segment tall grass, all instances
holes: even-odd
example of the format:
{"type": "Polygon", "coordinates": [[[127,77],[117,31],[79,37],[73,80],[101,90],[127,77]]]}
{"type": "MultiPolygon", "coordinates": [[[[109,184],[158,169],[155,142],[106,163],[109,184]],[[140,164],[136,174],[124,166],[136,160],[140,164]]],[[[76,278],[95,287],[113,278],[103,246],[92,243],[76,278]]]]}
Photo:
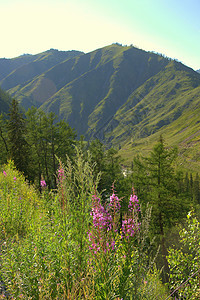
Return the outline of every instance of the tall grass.
{"type": "Polygon", "coordinates": [[[74,165],[69,160],[65,167],[61,163],[57,174],[58,190],[49,192],[43,183],[41,195],[33,187],[26,183],[22,175],[18,173],[11,162],[0,171],[0,201],[1,209],[0,213],[1,245],[1,275],[10,294],[13,299],[133,299],[166,299],[166,291],[159,278],[159,272],[155,269],[154,261],[150,259],[149,225],[151,211],[149,207],[144,215],[140,211],[137,197],[132,193],[126,215],[120,215],[120,201],[114,189],[104,204],[101,200],[101,195],[97,194],[96,189],[98,182],[98,178],[94,178],[93,166],[90,162],[90,157],[85,161],[82,154],[77,150],[77,155],[74,165]]]}

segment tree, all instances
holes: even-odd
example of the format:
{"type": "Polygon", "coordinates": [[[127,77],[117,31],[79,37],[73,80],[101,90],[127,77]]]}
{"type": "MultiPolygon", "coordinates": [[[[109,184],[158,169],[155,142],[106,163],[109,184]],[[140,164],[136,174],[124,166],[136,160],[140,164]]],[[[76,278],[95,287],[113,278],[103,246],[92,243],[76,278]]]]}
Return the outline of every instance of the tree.
{"type": "Polygon", "coordinates": [[[1,114],[0,117],[0,150],[1,148],[0,157],[0,162],[1,164],[6,163],[9,151],[7,142],[7,138],[6,121],[4,119],[3,114],[1,114]]]}
{"type": "Polygon", "coordinates": [[[95,165],[95,175],[97,175],[100,171],[101,175],[101,178],[98,187],[98,189],[101,193],[103,189],[104,190],[103,195],[104,200],[110,192],[111,192],[113,183],[116,182],[117,189],[120,190],[119,184],[122,177],[121,158],[118,154],[118,151],[112,148],[107,150],[106,151],[102,143],[97,139],[91,142],[88,148],[89,151],[91,155],[92,161],[95,165]]]}
{"type": "Polygon", "coordinates": [[[56,179],[55,175],[58,167],[58,162],[57,158],[61,160],[64,164],[67,159],[66,155],[72,159],[74,151],[74,147],[76,134],[71,128],[64,120],[57,122],[57,118],[54,113],[45,114],[44,112],[33,107],[26,112],[27,119],[27,139],[31,149],[31,157],[30,155],[32,173],[33,179],[37,181],[39,187],[43,175],[47,183],[50,188],[56,188],[56,179]]]}
{"type": "Polygon", "coordinates": [[[7,125],[8,133],[8,141],[9,157],[13,160],[16,167],[19,171],[23,172],[26,177],[28,174],[28,167],[29,163],[28,154],[28,145],[27,143],[25,133],[26,135],[26,121],[23,115],[20,111],[19,109],[19,105],[17,101],[13,99],[10,107],[10,111],[8,115],[9,117],[7,125]]]}
{"type": "MultiPolygon", "coordinates": [[[[187,214],[189,208],[188,206],[188,202],[183,200],[182,195],[180,196],[178,192],[178,181],[180,176],[177,176],[174,163],[177,156],[177,148],[168,149],[165,145],[163,138],[160,135],[160,139],[151,152],[149,157],[142,157],[134,161],[139,171],[139,179],[136,180],[138,190],[144,196],[148,198],[143,201],[148,202],[152,205],[152,229],[153,234],[156,234],[157,238],[161,245],[162,262],[165,268],[165,276],[164,280],[168,281],[167,274],[169,270],[166,258],[167,252],[166,239],[166,235],[169,229],[171,228],[187,214]]],[[[137,175],[133,173],[133,183],[137,175]]]]}
{"type": "Polygon", "coordinates": [[[200,189],[199,180],[199,176],[197,172],[193,183],[193,200],[194,204],[200,204],[200,189]]]}

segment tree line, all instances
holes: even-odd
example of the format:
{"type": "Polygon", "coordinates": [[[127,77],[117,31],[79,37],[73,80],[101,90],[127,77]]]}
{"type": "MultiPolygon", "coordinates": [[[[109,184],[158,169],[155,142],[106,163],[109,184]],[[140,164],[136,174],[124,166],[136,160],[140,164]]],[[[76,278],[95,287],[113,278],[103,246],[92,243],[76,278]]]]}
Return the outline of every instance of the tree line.
{"type": "Polygon", "coordinates": [[[100,171],[102,176],[99,185],[99,189],[103,186],[110,189],[114,180],[121,176],[121,171],[120,160],[116,150],[112,149],[106,150],[102,143],[97,140],[89,142],[84,141],[82,136],[78,142],[75,130],[70,127],[68,123],[63,120],[58,121],[57,117],[53,112],[47,113],[34,107],[30,108],[26,113],[23,113],[17,101],[13,99],[8,114],[0,114],[0,165],[4,164],[10,159],[13,161],[17,169],[23,173],[29,182],[33,183],[39,188],[41,180],[44,179],[49,189],[56,188],[56,174],[60,160],[65,164],[69,158],[72,162],[75,158],[75,145],[82,149],[86,160],[90,152],[91,161],[95,164],[95,170],[96,176],[100,171]]]}

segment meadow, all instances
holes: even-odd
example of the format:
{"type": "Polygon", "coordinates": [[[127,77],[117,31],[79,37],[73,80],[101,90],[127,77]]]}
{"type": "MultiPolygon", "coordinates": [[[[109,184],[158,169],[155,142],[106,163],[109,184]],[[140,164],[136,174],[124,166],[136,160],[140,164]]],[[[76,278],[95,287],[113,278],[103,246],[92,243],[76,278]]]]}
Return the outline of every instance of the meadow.
{"type": "Polygon", "coordinates": [[[161,270],[156,267],[156,256],[159,251],[159,246],[155,255],[154,241],[149,232],[151,220],[151,206],[147,204],[144,210],[133,188],[126,200],[127,205],[126,209],[121,210],[122,198],[118,198],[117,187],[113,185],[109,195],[103,200],[98,190],[99,175],[94,176],[95,164],[91,162],[89,155],[86,161],[81,151],[77,150],[75,161],[73,165],[69,159],[64,167],[61,161],[56,175],[57,189],[49,190],[44,179],[41,180],[41,192],[26,181],[23,175],[15,169],[12,160],[0,168],[0,240],[1,244],[0,253],[0,275],[5,287],[0,299],[105,299],[109,300],[140,299],[199,299],[200,265],[199,261],[200,249],[200,229],[199,222],[192,211],[188,214],[186,227],[180,230],[180,241],[187,250],[188,255],[184,255],[184,249],[170,249],[168,253],[168,260],[170,272],[168,284],[164,284],[161,279],[161,270]]]}

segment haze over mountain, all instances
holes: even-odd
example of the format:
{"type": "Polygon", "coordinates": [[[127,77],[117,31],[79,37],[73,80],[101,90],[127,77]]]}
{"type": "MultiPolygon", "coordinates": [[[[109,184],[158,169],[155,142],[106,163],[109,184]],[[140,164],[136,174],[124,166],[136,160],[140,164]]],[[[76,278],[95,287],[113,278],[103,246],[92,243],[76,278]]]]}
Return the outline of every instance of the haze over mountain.
{"type": "Polygon", "coordinates": [[[130,151],[134,144],[161,132],[168,134],[174,131],[174,144],[182,142],[180,132],[183,131],[186,139],[192,134],[195,140],[199,140],[200,84],[200,74],[181,63],[154,53],[141,50],[132,46],[122,46],[117,43],[86,54],[78,51],[60,51],[52,49],[37,55],[24,55],[11,60],[0,59],[0,84],[2,88],[8,91],[11,96],[15,98],[27,109],[33,105],[48,112],[52,111],[56,113],[60,119],[65,119],[72,127],[76,129],[79,136],[83,134],[87,138],[100,138],[106,145],[119,147],[130,151]]]}

